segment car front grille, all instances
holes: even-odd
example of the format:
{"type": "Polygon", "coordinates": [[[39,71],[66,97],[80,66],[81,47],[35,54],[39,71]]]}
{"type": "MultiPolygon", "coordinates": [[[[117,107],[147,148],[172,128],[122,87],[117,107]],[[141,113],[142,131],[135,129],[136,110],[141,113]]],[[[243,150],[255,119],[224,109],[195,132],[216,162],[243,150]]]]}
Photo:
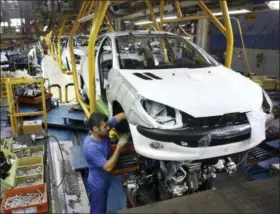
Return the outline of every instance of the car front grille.
{"type": "Polygon", "coordinates": [[[247,118],[246,113],[235,113],[227,114],[220,116],[205,117],[199,118],[195,118],[183,112],[181,112],[182,118],[183,123],[185,127],[194,128],[213,128],[224,127],[232,125],[236,125],[247,124],[249,123],[247,118]]]}

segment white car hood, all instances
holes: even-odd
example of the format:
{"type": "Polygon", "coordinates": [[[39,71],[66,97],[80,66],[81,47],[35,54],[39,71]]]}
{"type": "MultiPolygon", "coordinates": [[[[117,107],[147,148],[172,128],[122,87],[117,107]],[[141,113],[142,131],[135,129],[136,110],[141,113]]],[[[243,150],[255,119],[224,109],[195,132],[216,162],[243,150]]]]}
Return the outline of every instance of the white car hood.
{"type": "Polygon", "coordinates": [[[125,79],[135,88],[140,95],[147,99],[155,101],[169,106],[175,108],[195,117],[203,117],[223,115],[223,114],[239,112],[247,112],[260,109],[262,102],[262,89],[257,84],[245,77],[223,66],[219,66],[215,67],[191,69],[186,68],[180,69],[139,70],[120,70],[120,72],[125,79]],[[132,74],[135,73],[143,73],[149,72],[161,78],[159,79],[145,80],[132,74]]]}

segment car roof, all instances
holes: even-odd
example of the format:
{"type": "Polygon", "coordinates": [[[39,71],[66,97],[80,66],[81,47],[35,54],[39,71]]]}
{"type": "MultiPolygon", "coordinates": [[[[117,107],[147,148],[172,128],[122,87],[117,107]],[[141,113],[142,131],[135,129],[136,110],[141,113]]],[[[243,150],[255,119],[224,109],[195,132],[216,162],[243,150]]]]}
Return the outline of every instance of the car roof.
{"type": "Polygon", "coordinates": [[[154,31],[142,30],[138,30],[136,31],[129,31],[115,32],[111,32],[100,35],[100,37],[107,36],[111,37],[112,38],[119,37],[117,36],[133,35],[149,34],[156,35],[154,34],[159,34],[163,35],[165,34],[172,35],[176,35],[174,34],[169,32],[159,31],[154,31]]]}

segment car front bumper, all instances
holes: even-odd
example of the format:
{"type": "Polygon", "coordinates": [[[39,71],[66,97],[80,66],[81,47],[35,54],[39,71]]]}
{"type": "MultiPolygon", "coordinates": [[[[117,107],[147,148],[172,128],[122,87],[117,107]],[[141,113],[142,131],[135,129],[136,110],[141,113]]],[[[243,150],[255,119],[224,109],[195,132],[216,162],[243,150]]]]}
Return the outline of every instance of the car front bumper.
{"type": "Polygon", "coordinates": [[[225,156],[249,150],[257,146],[264,140],[265,132],[265,122],[266,126],[273,119],[273,115],[268,115],[263,120],[263,122],[254,123],[253,130],[251,124],[246,124],[217,129],[189,130],[184,129],[172,130],[151,129],[130,124],[129,124],[133,139],[134,146],[137,153],[145,157],[158,160],[181,161],[191,161],[225,156]],[[211,136],[211,140],[210,143],[199,143],[200,140],[207,136],[211,136]]]}

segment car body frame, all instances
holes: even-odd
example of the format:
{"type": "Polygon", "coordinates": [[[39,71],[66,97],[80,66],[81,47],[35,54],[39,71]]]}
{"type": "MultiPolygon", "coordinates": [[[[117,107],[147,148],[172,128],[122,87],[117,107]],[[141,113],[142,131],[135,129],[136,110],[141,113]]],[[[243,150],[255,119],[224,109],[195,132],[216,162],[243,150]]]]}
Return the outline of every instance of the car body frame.
{"type": "MultiPolygon", "coordinates": [[[[171,33],[163,32],[133,31],[129,32],[106,33],[97,38],[95,65],[95,86],[97,111],[110,115],[114,115],[120,112],[125,112],[136,152],[145,157],[159,160],[178,161],[191,161],[225,156],[246,151],[260,144],[265,138],[265,130],[266,124],[272,117],[272,104],[270,99],[261,87],[246,77],[222,65],[198,46],[182,37],[171,33]],[[166,50],[160,53],[159,49],[166,50]]],[[[88,95],[88,58],[86,54],[82,60],[79,75],[83,83],[80,88],[84,95],[88,95]]]]}

